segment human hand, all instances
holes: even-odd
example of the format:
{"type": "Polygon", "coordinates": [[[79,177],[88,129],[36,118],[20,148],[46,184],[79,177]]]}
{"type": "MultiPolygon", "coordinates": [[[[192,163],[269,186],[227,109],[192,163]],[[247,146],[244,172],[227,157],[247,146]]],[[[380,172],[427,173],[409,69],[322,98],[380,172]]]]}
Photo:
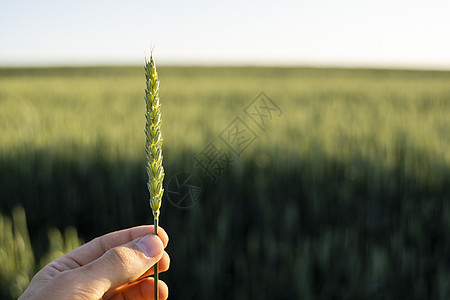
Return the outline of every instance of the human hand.
{"type": "MultiPolygon", "coordinates": [[[[53,261],[38,272],[31,281],[29,286],[18,300],[33,299],[61,300],[66,299],[111,299],[115,300],[128,299],[154,299],[154,283],[153,278],[147,276],[153,275],[153,265],[159,261],[159,271],[163,272],[169,268],[170,258],[164,250],[168,242],[168,236],[162,228],[158,227],[158,237],[154,235],[154,227],[149,225],[136,227],[110,233],[97,238],[53,261]]],[[[159,279],[158,284],[160,299],[166,299],[168,295],[168,286],[159,279]]]]}

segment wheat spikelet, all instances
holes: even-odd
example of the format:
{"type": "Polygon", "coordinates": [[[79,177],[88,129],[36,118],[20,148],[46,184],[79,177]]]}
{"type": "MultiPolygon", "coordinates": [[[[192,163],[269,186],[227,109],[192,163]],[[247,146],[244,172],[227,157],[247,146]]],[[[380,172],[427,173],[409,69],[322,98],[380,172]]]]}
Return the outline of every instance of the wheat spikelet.
{"type": "Polygon", "coordinates": [[[162,155],[161,113],[161,106],[159,100],[159,82],[155,64],[152,56],[150,56],[150,60],[145,62],[146,89],[145,91],[146,113],[146,126],[145,130],[146,136],[146,153],[148,182],[147,184],[150,195],[150,206],[153,212],[154,218],[158,218],[160,210],[162,196],[164,191],[163,187],[164,169],[162,165],[163,156],[162,155]]]}
{"type": "MultiPolygon", "coordinates": [[[[163,187],[164,169],[162,165],[163,158],[162,153],[161,115],[161,108],[159,100],[159,80],[152,54],[149,61],[145,60],[145,66],[146,88],[145,92],[146,112],[146,125],[145,129],[146,139],[146,153],[148,181],[147,185],[150,195],[150,206],[152,210],[154,218],[154,234],[158,235],[158,219],[160,211],[162,196],[164,191],[163,187]]],[[[154,299],[159,299],[158,278],[158,262],[154,266],[154,299]]]]}

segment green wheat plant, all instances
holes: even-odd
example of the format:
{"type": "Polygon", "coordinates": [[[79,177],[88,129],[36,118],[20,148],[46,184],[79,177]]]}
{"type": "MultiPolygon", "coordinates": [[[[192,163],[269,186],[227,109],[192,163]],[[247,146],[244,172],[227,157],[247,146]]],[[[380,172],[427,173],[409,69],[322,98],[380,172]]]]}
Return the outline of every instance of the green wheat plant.
{"type": "MultiPolygon", "coordinates": [[[[158,222],[162,198],[164,190],[163,187],[164,169],[162,165],[163,156],[162,155],[161,111],[159,99],[159,82],[155,64],[152,53],[149,60],[145,59],[145,67],[146,87],[145,91],[146,113],[146,125],[145,129],[146,139],[146,160],[147,164],[146,168],[148,176],[148,182],[147,184],[150,195],[150,206],[152,210],[154,219],[154,232],[157,236],[158,222]]],[[[158,290],[158,262],[154,267],[154,287],[155,299],[159,299],[158,290]]]]}

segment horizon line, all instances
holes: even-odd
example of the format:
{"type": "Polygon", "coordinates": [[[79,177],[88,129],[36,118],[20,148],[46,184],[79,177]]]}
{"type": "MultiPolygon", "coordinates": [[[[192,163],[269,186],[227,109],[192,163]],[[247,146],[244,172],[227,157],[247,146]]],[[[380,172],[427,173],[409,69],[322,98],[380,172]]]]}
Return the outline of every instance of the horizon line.
{"type": "MultiPolygon", "coordinates": [[[[347,62],[290,62],[272,62],[268,63],[252,62],[202,62],[198,61],[187,64],[178,62],[163,62],[157,64],[160,67],[230,67],[279,68],[296,68],[351,69],[368,69],[407,70],[430,71],[450,71],[450,64],[393,63],[347,62]]],[[[52,68],[73,68],[118,67],[140,67],[145,65],[129,61],[109,62],[96,62],[92,61],[86,62],[59,62],[9,63],[5,64],[0,61],[0,69],[52,68]]]]}

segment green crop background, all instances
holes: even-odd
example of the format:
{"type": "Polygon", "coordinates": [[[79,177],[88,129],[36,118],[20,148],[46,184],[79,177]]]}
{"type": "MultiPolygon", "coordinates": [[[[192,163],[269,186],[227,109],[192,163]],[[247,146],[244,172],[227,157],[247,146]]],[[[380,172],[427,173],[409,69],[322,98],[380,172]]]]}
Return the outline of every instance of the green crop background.
{"type": "MultiPolygon", "coordinates": [[[[159,277],[168,283],[171,299],[438,299],[450,299],[450,75],[448,71],[428,71],[306,68],[217,67],[160,67],[163,143],[166,183],[179,172],[195,173],[204,190],[199,202],[189,209],[180,209],[163,198],[160,223],[170,235],[171,269],[159,277]],[[241,117],[259,137],[239,155],[235,155],[220,138],[219,134],[237,117],[241,117]],[[233,161],[214,183],[196,164],[195,158],[211,141],[233,161]],[[265,92],[284,112],[267,119],[267,128],[260,130],[243,111],[260,92],[265,92]]],[[[20,254],[27,250],[27,234],[34,253],[27,260],[36,264],[35,271],[63,238],[59,231],[70,229],[67,235],[78,242],[78,236],[86,241],[112,230],[152,222],[146,186],[145,160],[144,67],[89,67],[83,68],[0,69],[0,208],[3,215],[1,254],[3,271],[8,261],[17,262],[7,275],[19,271],[22,279],[33,271],[21,269],[20,254]],[[27,229],[23,217],[13,217],[21,207],[26,211],[27,229]]],[[[3,285],[0,296],[6,299],[15,295],[3,285]]],[[[77,243],[68,238],[66,244],[75,247],[77,243]]],[[[57,246],[66,252],[70,247],[57,246]]]]}

